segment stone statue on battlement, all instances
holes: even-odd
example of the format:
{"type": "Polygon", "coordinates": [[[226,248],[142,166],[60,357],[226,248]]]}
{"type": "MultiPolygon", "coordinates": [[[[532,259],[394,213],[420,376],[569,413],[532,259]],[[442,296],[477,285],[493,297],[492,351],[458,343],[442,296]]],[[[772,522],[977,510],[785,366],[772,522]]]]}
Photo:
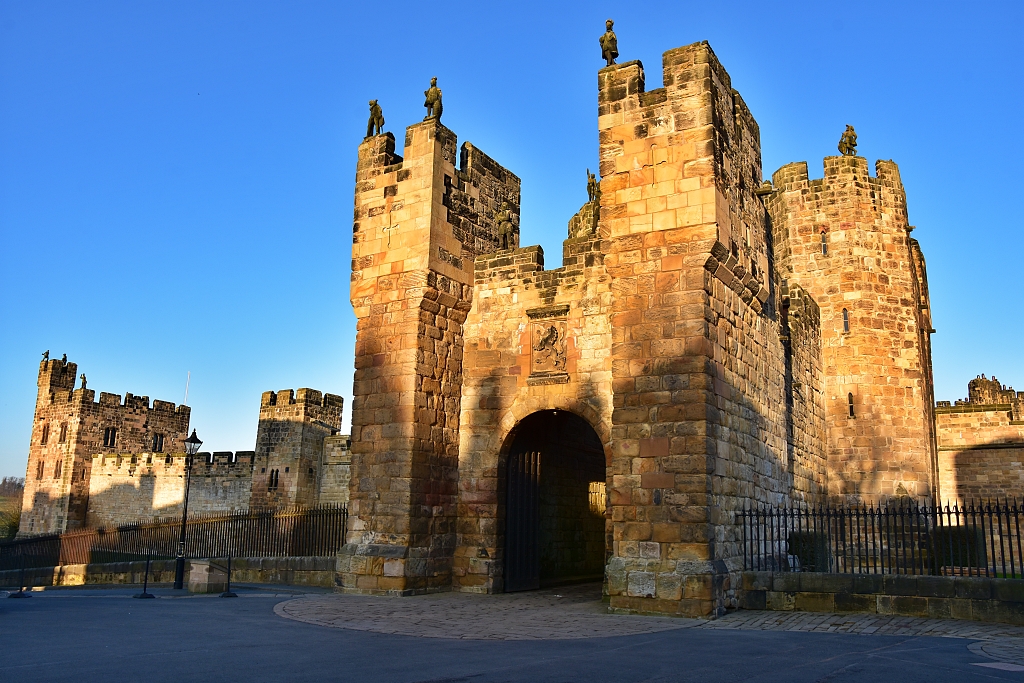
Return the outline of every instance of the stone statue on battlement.
{"type": "Polygon", "coordinates": [[[774,192],[774,189],[771,181],[766,179],[762,183],[759,187],[754,190],[755,196],[760,197],[768,196],[774,192]]]}
{"type": "Polygon", "coordinates": [[[81,373],[80,377],[82,384],[81,389],[84,390],[87,388],[87,381],[85,373],[81,373]]]}
{"type": "Polygon", "coordinates": [[[434,119],[439,121],[443,110],[442,99],[442,92],[437,86],[437,78],[433,77],[431,80],[430,88],[424,92],[425,98],[425,106],[427,110],[427,115],[424,120],[434,119]]]}
{"type": "Polygon", "coordinates": [[[381,108],[376,99],[369,100],[370,115],[367,128],[366,138],[383,133],[383,128],[385,121],[381,108]]]}
{"type": "Polygon", "coordinates": [[[45,350],[42,355],[43,359],[44,362],[49,360],[49,350],[45,350]]]}
{"type": "Polygon", "coordinates": [[[618,55],[617,46],[617,37],[613,30],[614,21],[611,19],[606,20],[606,31],[599,39],[602,51],[602,56],[606,61],[606,66],[610,66],[615,64],[615,59],[618,55]]]}
{"type": "Polygon", "coordinates": [[[856,156],[857,136],[852,125],[847,125],[845,130],[842,135],[838,147],[840,153],[845,156],[856,156]]]}
{"type": "Polygon", "coordinates": [[[494,220],[497,230],[499,245],[499,249],[508,249],[513,248],[514,241],[513,236],[513,229],[512,216],[507,202],[503,201],[499,209],[494,214],[494,220]]]}
{"type": "Polygon", "coordinates": [[[587,168],[587,173],[588,179],[587,184],[588,202],[599,204],[601,195],[600,185],[595,174],[591,173],[587,168]]]}
{"type": "Polygon", "coordinates": [[[67,365],[67,355],[65,354],[63,354],[61,360],[61,362],[65,365],[67,365]]]}

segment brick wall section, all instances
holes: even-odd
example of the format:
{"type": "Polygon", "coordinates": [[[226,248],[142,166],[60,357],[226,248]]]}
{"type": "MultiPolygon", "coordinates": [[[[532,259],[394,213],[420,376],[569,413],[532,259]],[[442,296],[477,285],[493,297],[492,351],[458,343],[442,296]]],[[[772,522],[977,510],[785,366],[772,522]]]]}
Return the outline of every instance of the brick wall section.
{"type": "Polygon", "coordinates": [[[1021,414],[1024,392],[1015,392],[1012,387],[1002,386],[995,378],[989,379],[982,375],[969,382],[967,398],[952,405],[948,402],[940,402],[935,409],[938,446],[939,492],[941,502],[965,501],[996,498],[1024,498],[1024,418],[1021,414]]]}
{"type": "Polygon", "coordinates": [[[608,444],[611,410],[611,281],[604,267],[600,237],[564,240],[562,267],[545,271],[542,249],[536,246],[477,256],[473,305],[467,319],[460,445],[458,545],[454,565],[454,586],[463,591],[496,592],[503,590],[504,519],[502,505],[505,491],[502,471],[512,430],[522,418],[541,410],[564,410],[577,414],[592,426],[603,443],[608,444]],[[563,371],[548,374],[531,372],[534,326],[565,325],[565,361],[563,371]]]}
{"type": "Polygon", "coordinates": [[[41,361],[37,384],[38,389],[28,461],[19,536],[61,532],[84,526],[87,516],[93,455],[109,448],[103,446],[104,430],[109,427],[117,428],[115,448],[122,453],[137,454],[153,450],[153,435],[164,435],[163,451],[168,454],[182,450],[182,441],[187,436],[190,408],[163,401],[154,401],[151,408],[149,398],[126,394],[124,401],[117,394],[101,393],[98,402],[92,389],[75,389],[77,365],[59,360],[41,361]],[[47,444],[41,444],[44,430],[48,427],[47,444]],[[60,440],[62,428],[66,428],[66,439],[60,440]]]}
{"type": "MultiPolygon", "coordinates": [[[[132,522],[180,519],[185,487],[185,456],[181,454],[148,453],[134,454],[107,453],[94,455],[89,493],[90,498],[87,527],[111,527],[132,522]]],[[[242,511],[249,508],[252,478],[253,451],[199,453],[195,458],[189,489],[189,514],[242,511]]]]}
{"type": "Polygon", "coordinates": [[[612,337],[613,402],[610,483],[614,544],[606,574],[612,609],[704,615],[720,613],[735,601],[740,560],[733,512],[752,502],[787,502],[791,483],[787,451],[785,357],[770,258],[764,208],[753,192],[761,178],[758,127],[708,45],[704,42],[664,53],[664,88],[645,93],[642,66],[634,61],[599,71],[599,118],[602,189],[600,227],[613,294],[612,337]]]}
{"type": "Polygon", "coordinates": [[[836,502],[875,502],[906,495],[928,501],[934,493],[933,389],[929,337],[931,327],[925,267],[919,246],[909,236],[905,195],[896,163],[878,160],[873,178],[863,157],[826,157],[824,179],[809,180],[806,162],[785,165],[773,175],[776,191],[767,199],[775,242],[777,267],[782,278],[805,289],[820,307],[825,384],[829,493],[836,502]],[[848,311],[849,332],[844,331],[842,310],[848,311]],[[852,394],[855,418],[849,416],[848,396],[852,394]],[[822,254],[822,233],[827,241],[828,254],[822,254]]]}
{"type": "Polygon", "coordinates": [[[407,128],[403,158],[394,154],[394,138],[389,133],[362,142],[357,166],[351,299],[357,319],[356,363],[352,425],[352,482],[350,493],[350,542],[339,558],[340,589],[401,594],[451,589],[455,534],[458,470],[459,417],[462,388],[463,323],[471,305],[474,257],[494,247],[493,211],[498,200],[508,201],[513,215],[518,216],[519,180],[467,143],[461,153],[462,168],[456,168],[456,134],[432,119],[407,128]]]}
{"type": "Polygon", "coordinates": [[[319,479],[322,466],[324,438],[337,434],[340,429],[343,404],[342,397],[307,388],[262,393],[252,480],[252,506],[277,508],[316,505],[320,486],[319,479]],[[276,488],[271,486],[270,477],[273,471],[277,471],[276,488]]]}

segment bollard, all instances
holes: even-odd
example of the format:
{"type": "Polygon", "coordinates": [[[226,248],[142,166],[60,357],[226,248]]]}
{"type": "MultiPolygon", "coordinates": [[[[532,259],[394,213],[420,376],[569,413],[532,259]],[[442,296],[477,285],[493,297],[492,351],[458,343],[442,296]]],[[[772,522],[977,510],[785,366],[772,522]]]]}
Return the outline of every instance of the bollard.
{"type": "Polygon", "coordinates": [[[152,549],[150,548],[147,554],[147,558],[145,568],[144,581],[144,585],[142,593],[133,595],[133,598],[147,599],[148,598],[155,598],[156,596],[148,593],[148,576],[150,568],[150,562],[152,553],[152,549]]]}
{"type": "Polygon", "coordinates": [[[8,598],[28,598],[32,597],[31,594],[24,592],[25,580],[25,563],[24,546],[19,547],[19,554],[21,558],[21,563],[19,583],[19,591],[8,595],[8,598]]]}
{"type": "Polygon", "coordinates": [[[231,557],[230,553],[227,557],[227,582],[226,591],[220,594],[220,597],[225,598],[234,598],[239,596],[231,591],[231,557]]]}

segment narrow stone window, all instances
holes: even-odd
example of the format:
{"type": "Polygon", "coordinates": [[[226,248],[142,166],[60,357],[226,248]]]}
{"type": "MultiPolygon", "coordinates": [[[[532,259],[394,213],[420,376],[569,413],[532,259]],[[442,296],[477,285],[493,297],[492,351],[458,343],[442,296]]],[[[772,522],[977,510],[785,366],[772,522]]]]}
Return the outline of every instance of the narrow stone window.
{"type": "Polygon", "coordinates": [[[276,491],[278,487],[279,469],[272,469],[270,473],[268,484],[268,491],[276,491]]]}
{"type": "Polygon", "coordinates": [[[852,393],[848,393],[848,418],[855,418],[854,398],[852,393]]]}
{"type": "Polygon", "coordinates": [[[66,423],[61,425],[59,440],[60,443],[65,443],[67,436],[67,427],[66,423]]]}
{"type": "Polygon", "coordinates": [[[48,423],[43,426],[42,430],[41,439],[40,441],[41,445],[45,445],[48,440],[50,428],[48,423]]]}
{"type": "Polygon", "coordinates": [[[112,427],[108,427],[104,429],[103,446],[112,448],[115,447],[116,441],[116,428],[112,427]]]}
{"type": "Polygon", "coordinates": [[[152,453],[159,453],[163,452],[164,440],[164,434],[156,434],[153,436],[152,453]]]}
{"type": "Polygon", "coordinates": [[[172,464],[172,455],[168,454],[165,459],[165,465],[168,465],[172,464]]]}
{"type": "Polygon", "coordinates": [[[828,245],[827,232],[823,231],[821,233],[821,253],[824,255],[828,255],[828,245]]]}
{"type": "Polygon", "coordinates": [[[850,333],[850,319],[848,309],[844,308],[842,311],[842,315],[843,333],[850,333]]]}
{"type": "Polygon", "coordinates": [[[37,464],[37,468],[36,477],[38,479],[42,479],[44,471],[44,462],[40,460],[37,464]]]}
{"type": "Polygon", "coordinates": [[[58,479],[62,476],[62,460],[57,460],[55,465],[53,478],[58,479]]]}

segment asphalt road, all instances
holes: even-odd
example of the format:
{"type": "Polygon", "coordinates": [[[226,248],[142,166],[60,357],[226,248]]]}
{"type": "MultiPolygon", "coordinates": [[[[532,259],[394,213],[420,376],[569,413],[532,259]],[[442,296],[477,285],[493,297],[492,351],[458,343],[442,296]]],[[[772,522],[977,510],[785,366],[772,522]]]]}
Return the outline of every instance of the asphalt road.
{"type": "Polygon", "coordinates": [[[243,588],[238,599],[207,597],[174,597],[171,591],[158,588],[159,600],[134,600],[126,589],[51,590],[24,600],[0,599],[0,679],[3,683],[65,681],[80,683],[123,681],[305,682],[350,681],[381,683],[393,681],[450,683],[499,681],[566,682],[700,681],[705,682],[762,681],[774,683],[810,681],[886,681],[934,683],[971,680],[1024,680],[1024,673],[990,668],[995,662],[968,650],[968,639],[700,629],[690,628],[637,635],[569,640],[509,641],[456,640],[402,636],[318,626],[281,618],[272,611],[275,604],[295,595],[243,588]]]}

